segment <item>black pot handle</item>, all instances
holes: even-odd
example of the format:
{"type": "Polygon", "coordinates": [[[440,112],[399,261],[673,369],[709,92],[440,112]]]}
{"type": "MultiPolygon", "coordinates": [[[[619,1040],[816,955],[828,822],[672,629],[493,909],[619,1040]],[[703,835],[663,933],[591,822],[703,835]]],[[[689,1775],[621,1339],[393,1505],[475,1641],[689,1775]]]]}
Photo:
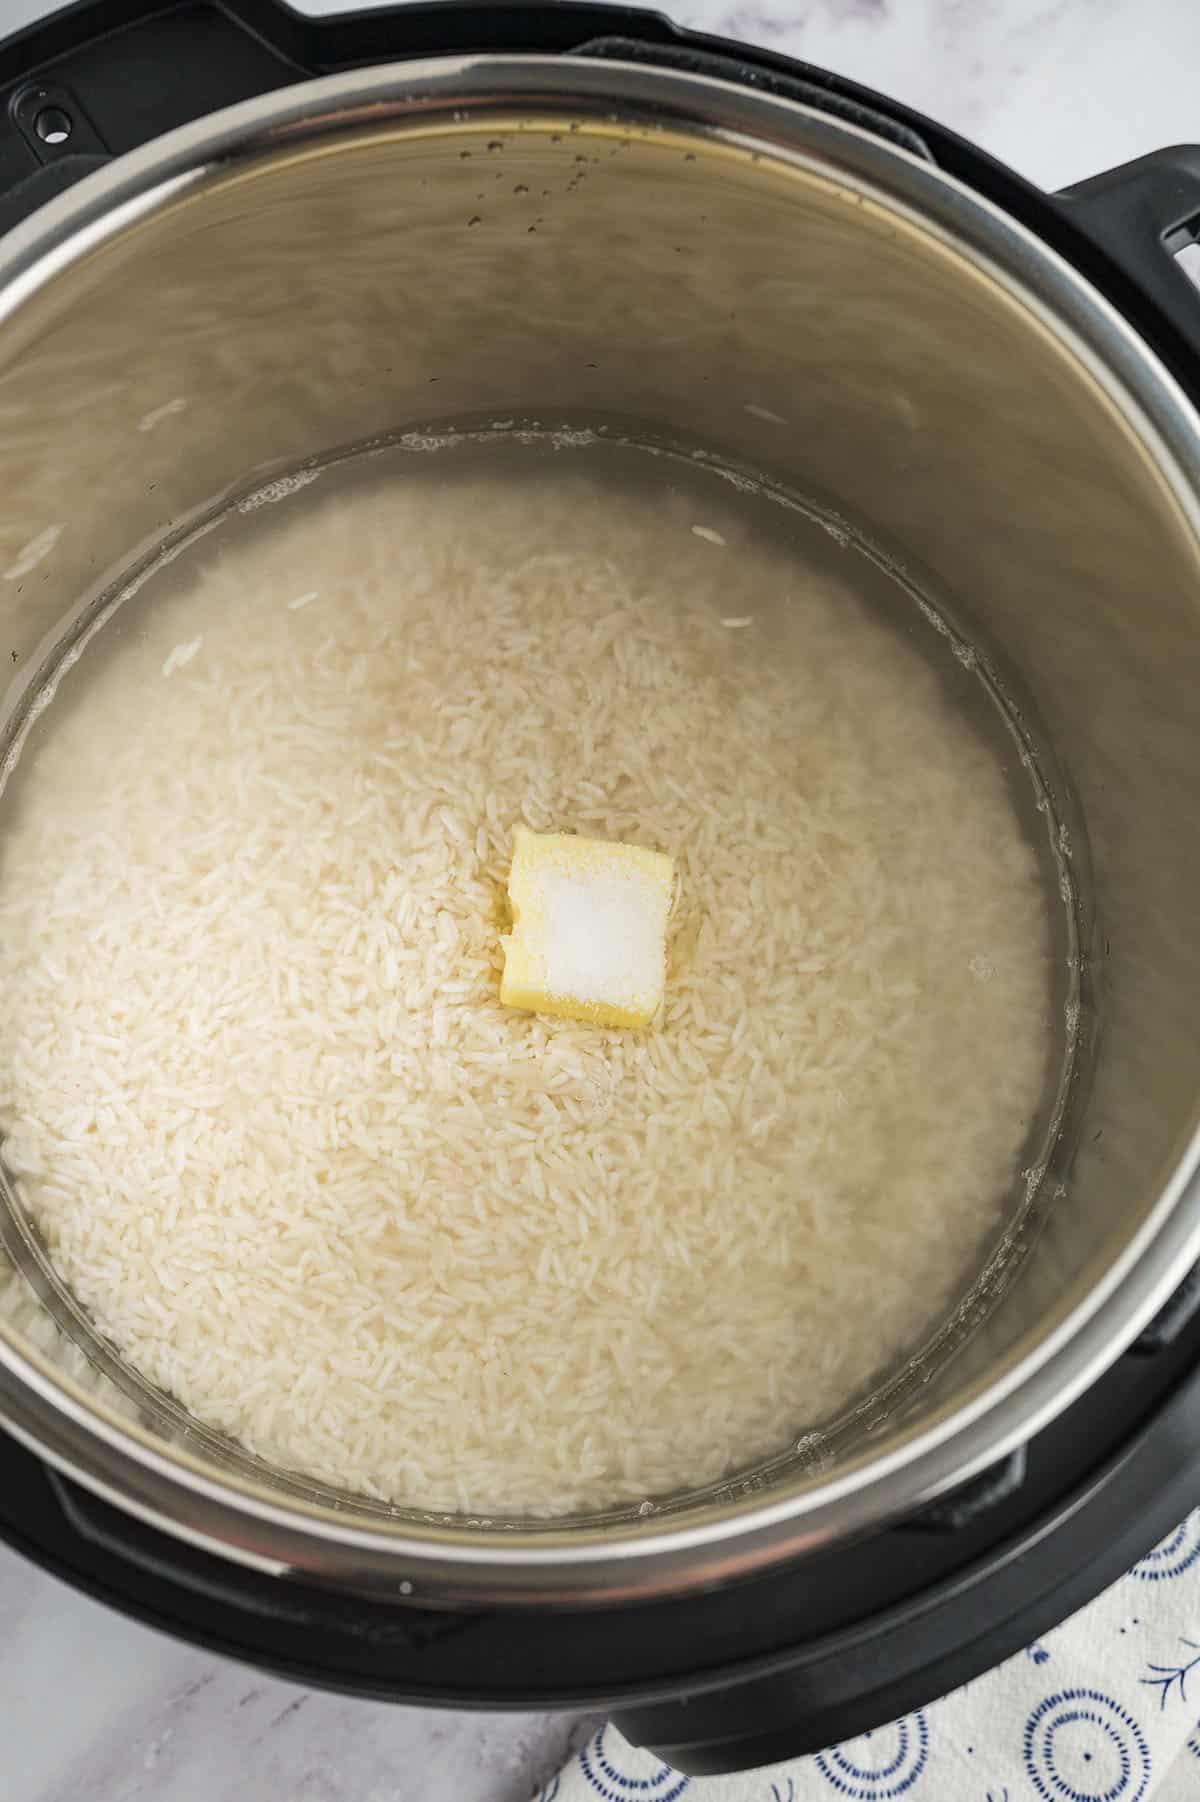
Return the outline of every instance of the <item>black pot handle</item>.
{"type": "MultiPolygon", "coordinates": [[[[184,1588],[210,1606],[256,1617],[286,1631],[369,1645],[381,1655],[421,1654],[435,1643],[468,1633],[483,1616],[460,1610],[421,1609],[392,1598],[365,1599],[293,1573],[284,1578],[193,1545],[141,1522],[47,1466],[43,1477],[70,1533],[92,1551],[100,1566],[135,1572],[149,1587],[184,1588]]],[[[8,1440],[1,1441],[6,1466],[22,1455],[8,1440]]]]}
{"type": "Polygon", "coordinates": [[[1063,216],[1094,256],[1098,252],[1107,266],[1099,282],[1137,323],[1176,370],[1195,387],[1194,359],[1200,352],[1200,292],[1177,259],[1180,251],[1200,241],[1200,145],[1182,145],[1156,151],[1065,189],[1056,198],[1063,216]],[[1105,274],[1114,276],[1124,292],[1118,294],[1105,274]],[[1170,330],[1163,331],[1163,317],[1170,330]]]}

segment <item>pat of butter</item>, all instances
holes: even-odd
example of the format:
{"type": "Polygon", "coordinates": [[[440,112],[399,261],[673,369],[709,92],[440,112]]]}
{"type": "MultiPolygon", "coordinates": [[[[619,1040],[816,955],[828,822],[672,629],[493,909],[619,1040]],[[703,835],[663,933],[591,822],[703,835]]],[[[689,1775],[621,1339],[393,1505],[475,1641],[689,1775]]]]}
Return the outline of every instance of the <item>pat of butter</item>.
{"type": "Polygon", "coordinates": [[[665,983],[667,923],[674,897],[675,867],[670,857],[635,846],[563,834],[540,835],[517,825],[508,891],[514,919],[511,934],[501,940],[506,958],[499,999],[507,1006],[609,1026],[638,1027],[650,1023],[662,1000],[665,983]]]}

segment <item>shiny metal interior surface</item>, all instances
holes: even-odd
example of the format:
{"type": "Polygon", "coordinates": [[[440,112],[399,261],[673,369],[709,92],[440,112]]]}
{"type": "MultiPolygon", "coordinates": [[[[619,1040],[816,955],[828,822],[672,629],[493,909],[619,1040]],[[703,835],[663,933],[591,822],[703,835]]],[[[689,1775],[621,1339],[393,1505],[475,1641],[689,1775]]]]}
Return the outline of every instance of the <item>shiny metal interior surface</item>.
{"type": "Polygon", "coordinates": [[[1191,408],[1129,330],[1052,252],[927,165],[803,108],[698,77],[575,59],[488,58],[365,72],[287,90],[151,145],[45,210],[0,246],[0,649],[13,676],[0,721],[9,755],[63,643],[156,548],[231,493],[352,446],[459,416],[557,423],[618,415],[860,520],[937,586],[1027,718],[1067,832],[1060,848],[1079,900],[1082,1068],[1057,1156],[1029,1177],[1038,1201],[1006,1250],[1014,1275],[1002,1296],[975,1294],[926,1380],[862,1418],[842,1457],[818,1469],[799,1456],[644,1519],[494,1528],[338,1498],[258,1465],[130,1378],[43,1274],[15,1216],[2,1235],[25,1273],[0,1279],[0,1421],[121,1505],[244,1559],[437,1600],[619,1595],[702,1582],[860,1530],[946,1489],[1050,1418],[1121,1350],[1200,1253],[1200,1194],[1189,1184],[1200,1094],[1200,943],[1191,922],[1200,875],[1198,425],[1191,408]],[[187,428],[163,435],[143,423],[183,401],[187,428]]]}

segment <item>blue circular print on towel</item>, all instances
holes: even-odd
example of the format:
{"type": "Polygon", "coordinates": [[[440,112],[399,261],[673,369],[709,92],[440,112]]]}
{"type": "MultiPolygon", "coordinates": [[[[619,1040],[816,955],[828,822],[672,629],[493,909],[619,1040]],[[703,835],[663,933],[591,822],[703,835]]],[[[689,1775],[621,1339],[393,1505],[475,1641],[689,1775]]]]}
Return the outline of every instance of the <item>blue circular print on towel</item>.
{"type": "MultiPolygon", "coordinates": [[[[606,1749],[607,1727],[603,1727],[579,1754],[580,1768],[587,1783],[606,1802],[672,1802],[688,1788],[691,1779],[655,1759],[655,1768],[646,1775],[636,1775],[622,1770],[615,1756],[606,1749]]],[[[631,1748],[626,1751],[626,1757],[641,1763],[646,1761],[646,1754],[631,1748]]]]}
{"type": "Polygon", "coordinates": [[[1131,1575],[1141,1581],[1156,1582],[1178,1577],[1192,1567],[1200,1557],[1200,1511],[1195,1511],[1181,1523],[1179,1527],[1133,1568],[1131,1575]]]}
{"type": "Polygon", "coordinates": [[[1095,1689],[1069,1689],[1047,1697],[1031,1714],[1024,1733],[1024,1763],[1038,1795],[1047,1802],[1142,1802],[1151,1776],[1151,1753],[1137,1721],[1110,1697],[1095,1689]]]}
{"type": "Polygon", "coordinates": [[[815,1759],[816,1766],[832,1789],[855,1802],[883,1802],[906,1795],[919,1783],[928,1759],[929,1735],[925,1714],[918,1712],[881,1729],[875,1730],[822,1752],[815,1759]]]}

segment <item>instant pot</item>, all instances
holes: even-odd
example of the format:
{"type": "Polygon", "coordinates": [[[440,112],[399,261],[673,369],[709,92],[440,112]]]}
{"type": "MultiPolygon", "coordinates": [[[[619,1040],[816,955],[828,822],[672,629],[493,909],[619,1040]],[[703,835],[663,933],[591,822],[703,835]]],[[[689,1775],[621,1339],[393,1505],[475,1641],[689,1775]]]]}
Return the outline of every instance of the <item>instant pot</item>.
{"type": "MultiPolygon", "coordinates": [[[[1045,1146],[991,1267],[918,1359],[863,1402],[845,1433],[653,1507],[562,1521],[486,1520],[391,1508],[266,1467],[127,1370],[64,1290],[8,1186],[0,1214],[0,1528],[13,1545],[83,1589],[168,1631],[308,1683],[428,1705],[609,1709],[624,1732],[689,1773],[740,1769],[818,1748],[904,1714],[1009,1655],[1138,1561],[1200,1498],[1200,929],[1200,299],[1176,257],[1200,232],[1200,148],[1166,150],[1051,197],[928,120],[826,71],[677,29],[656,14],[600,5],[423,4],[315,22],[265,0],[102,0],[65,11],[0,47],[0,648],[10,682],[1,722],[10,763],[62,657],[139,566],[223,495],[436,421],[625,422],[806,495],[861,526],[940,594],[985,662],[1053,799],[1069,925],[1058,1006],[1073,1056],[1045,1146]],[[170,441],[137,426],[184,399],[188,426],[170,441]]],[[[1185,1528],[1176,1559],[1200,1555],[1185,1528]]]]}

